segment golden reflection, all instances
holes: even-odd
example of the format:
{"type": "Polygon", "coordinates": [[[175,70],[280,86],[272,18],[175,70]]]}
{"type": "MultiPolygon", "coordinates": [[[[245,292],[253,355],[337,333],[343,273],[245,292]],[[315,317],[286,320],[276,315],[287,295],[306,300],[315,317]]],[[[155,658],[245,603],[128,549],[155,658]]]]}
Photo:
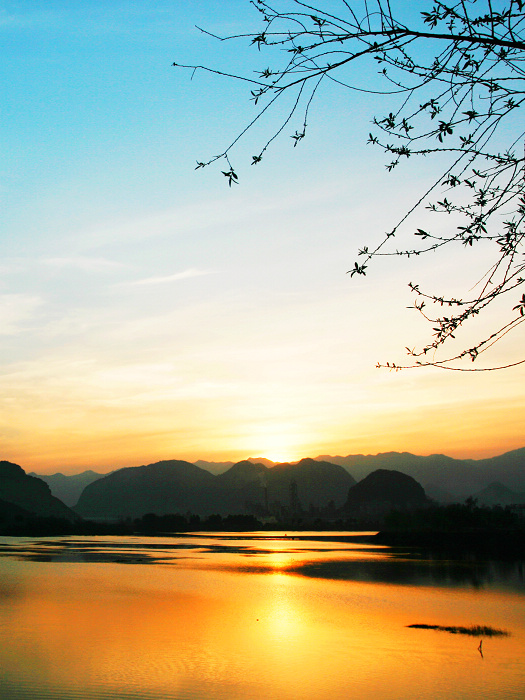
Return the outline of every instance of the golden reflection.
{"type": "Polygon", "coordinates": [[[282,550],[276,550],[266,555],[267,560],[274,572],[274,573],[282,575],[294,562],[294,557],[292,553],[284,549],[282,550]]]}
{"type": "Polygon", "coordinates": [[[30,574],[17,590],[12,570],[0,569],[7,590],[19,592],[0,600],[0,625],[5,643],[0,646],[0,696],[3,682],[33,684],[24,697],[46,697],[53,691],[56,697],[109,697],[194,698],[279,700],[366,700],[370,698],[434,700],[438,697],[457,700],[467,697],[518,697],[516,674],[522,674],[525,627],[521,616],[523,596],[485,592],[419,587],[379,583],[320,580],[286,574],[288,562],[306,557],[296,551],[297,541],[270,540],[265,558],[275,567],[273,575],[242,575],[213,570],[195,570],[151,565],[15,563],[22,575],[30,574]],[[480,623],[510,629],[512,637],[483,641],[484,661],[477,650],[479,640],[437,632],[406,628],[411,623],[466,625],[480,623]],[[503,677],[511,679],[508,695],[497,694],[503,677]],[[511,675],[509,658],[518,670],[511,675]]]}
{"type": "Polygon", "coordinates": [[[261,620],[265,633],[276,642],[280,644],[293,642],[301,639],[302,635],[308,634],[308,622],[305,617],[304,612],[297,604],[293,597],[294,584],[288,575],[275,570],[270,580],[271,592],[267,605],[261,613],[261,620]]]}

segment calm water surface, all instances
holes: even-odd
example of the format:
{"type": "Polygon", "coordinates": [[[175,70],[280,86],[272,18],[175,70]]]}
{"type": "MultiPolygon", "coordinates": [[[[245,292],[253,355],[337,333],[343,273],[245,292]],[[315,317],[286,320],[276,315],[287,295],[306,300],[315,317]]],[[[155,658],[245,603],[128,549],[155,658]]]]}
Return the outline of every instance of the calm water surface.
{"type": "Polygon", "coordinates": [[[374,545],[367,537],[349,537],[347,533],[262,533],[152,537],[0,538],[0,697],[4,700],[40,699],[73,700],[161,699],[166,700],[338,700],[523,699],[525,679],[525,587],[523,562],[494,562],[471,559],[449,560],[408,548],[403,550],[374,545]],[[510,636],[484,638],[481,656],[477,637],[406,627],[413,623],[449,626],[488,625],[510,631],[510,636]]]}

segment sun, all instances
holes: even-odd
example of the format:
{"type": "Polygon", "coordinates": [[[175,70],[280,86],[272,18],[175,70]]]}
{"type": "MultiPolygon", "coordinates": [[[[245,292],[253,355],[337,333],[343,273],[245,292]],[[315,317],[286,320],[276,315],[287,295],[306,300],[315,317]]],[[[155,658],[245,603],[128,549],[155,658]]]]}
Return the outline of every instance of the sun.
{"type": "Polygon", "coordinates": [[[264,457],[269,460],[276,463],[285,463],[289,462],[294,461],[294,457],[289,453],[281,452],[265,451],[264,454],[258,456],[264,457]]]}
{"type": "Polygon", "coordinates": [[[278,425],[260,425],[251,431],[251,435],[244,440],[244,450],[250,454],[250,458],[265,458],[273,462],[278,463],[288,462],[297,460],[297,436],[291,431],[289,426],[280,424],[278,425]]]}

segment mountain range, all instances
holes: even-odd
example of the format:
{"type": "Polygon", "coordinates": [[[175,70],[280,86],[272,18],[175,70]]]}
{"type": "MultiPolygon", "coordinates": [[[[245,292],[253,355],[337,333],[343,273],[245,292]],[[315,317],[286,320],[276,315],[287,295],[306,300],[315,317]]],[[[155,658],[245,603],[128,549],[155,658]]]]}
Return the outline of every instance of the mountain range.
{"type": "Polygon", "coordinates": [[[283,508],[322,508],[330,504],[334,509],[343,505],[350,487],[356,482],[342,466],[311,459],[304,459],[295,464],[283,463],[270,468],[263,464],[244,461],[235,464],[226,471],[217,475],[186,461],[172,460],[118,470],[86,486],[74,510],[85,518],[115,518],[138,517],[150,512],[158,514],[195,512],[201,515],[239,513],[249,510],[255,513],[270,512],[280,516],[283,508]]]}
{"type": "Polygon", "coordinates": [[[428,496],[440,502],[450,502],[462,500],[477,493],[493,482],[499,482],[512,491],[519,492],[525,491],[525,447],[495,457],[478,460],[458,460],[439,454],[427,456],[420,456],[405,452],[391,452],[374,455],[325,456],[317,457],[343,466],[359,481],[375,469],[391,469],[398,470],[416,479],[424,488],[428,496]]]}
{"type": "MultiPolygon", "coordinates": [[[[315,458],[318,461],[325,461],[343,466],[358,482],[377,469],[389,469],[398,470],[414,478],[421,483],[429,496],[440,502],[451,502],[464,499],[482,490],[494,482],[498,482],[513,492],[525,492],[525,448],[521,448],[493,457],[479,460],[467,459],[455,459],[442,454],[421,456],[406,452],[390,452],[373,455],[321,455],[315,458]]],[[[215,474],[222,473],[232,466],[234,462],[212,462],[201,460],[194,463],[215,474]]],[[[264,463],[268,466],[274,465],[267,459],[264,463]]],[[[253,459],[248,460],[262,462],[261,458],[253,459]]]]}
{"type": "MultiPolygon", "coordinates": [[[[85,518],[103,519],[136,518],[149,512],[158,514],[175,513],[224,514],[249,512],[259,516],[273,515],[277,517],[300,512],[327,516],[356,507],[355,499],[361,502],[389,503],[389,496],[382,496],[380,491],[393,494],[387,473],[400,473],[416,483],[412,495],[419,489],[425,495],[442,503],[463,501],[469,495],[486,505],[525,503],[525,447],[490,459],[476,460],[456,460],[444,455],[421,456],[394,452],[372,455],[325,456],[292,463],[275,463],[263,458],[245,460],[237,463],[168,460],[152,464],[125,468],[106,474],[89,471],[70,476],[59,474],[41,476],[25,473],[22,468],[9,462],[0,462],[0,512],[11,518],[26,513],[73,519],[76,513],[85,518]],[[373,498],[364,495],[369,476],[384,472],[373,498]]],[[[399,505],[403,500],[398,492],[395,499],[399,505]]]]}

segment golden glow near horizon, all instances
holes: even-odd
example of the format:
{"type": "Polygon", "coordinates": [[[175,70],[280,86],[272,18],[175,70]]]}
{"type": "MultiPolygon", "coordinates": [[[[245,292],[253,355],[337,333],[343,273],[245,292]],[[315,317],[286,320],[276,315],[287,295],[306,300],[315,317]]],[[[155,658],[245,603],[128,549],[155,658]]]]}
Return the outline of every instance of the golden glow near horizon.
{"type": "MultiPolygon", "coordinates": [[[[196,75],[194,82],[168,65],[179,56],[194,55],[213,65],[217,50],[194,27],[206,16],[211,31],[227,22],[242,33],[252,17],[249,3],[231,8],[207,0],[178,7],[140,2],[101,8],[59,0],[43,14],[36,6],[6,14],[0,28],[9,49],[5,67],[10,109],[3,120],[11,148],[4,158],[4,171],[15,173],[6,184],[0,244],[0,457],[41,473],[76,472],[90,467],[101,471],[170,459],[236,461],[256,455],[283,462],[321,454],[371,454],[394,450],[477,458],[501,453],[525,445],[525,365],[502,373],[465,373],[428,370],[396,373],[374,369],[377,361],[403,361],[405,346],[428,341],[429,329],[412,309],[408,280],[461,297],[481,278],[489,262],[485,249],[460,251],[452,259],[438,250],[431,258],[380,260],[363,280],[347,276],[359,247],[378,240],[413,203],[424,179],[434,179],[429,160],[424,171],[407,169],[401,181],[390,176],[364,145],[374,108],[363,102],[363,130],[340,130],[331,99],[318,103],[307,140],[291,151],[285,137],[260,167],[240,170],[241,186],[228,188],[219,169],[194,172],[195,159],[217,151],[250,118],[252,105],[240,88],[212,125],[225,85],[196,75]]],[[[522,360],[522,336],[506,336],[478,366],[522,360]]],[[[491,327],[482,319],[457,340],[467,346],[491,327]]],[[[233,62],[245,59],[234,52],[225,56],[233,62]]]]}

